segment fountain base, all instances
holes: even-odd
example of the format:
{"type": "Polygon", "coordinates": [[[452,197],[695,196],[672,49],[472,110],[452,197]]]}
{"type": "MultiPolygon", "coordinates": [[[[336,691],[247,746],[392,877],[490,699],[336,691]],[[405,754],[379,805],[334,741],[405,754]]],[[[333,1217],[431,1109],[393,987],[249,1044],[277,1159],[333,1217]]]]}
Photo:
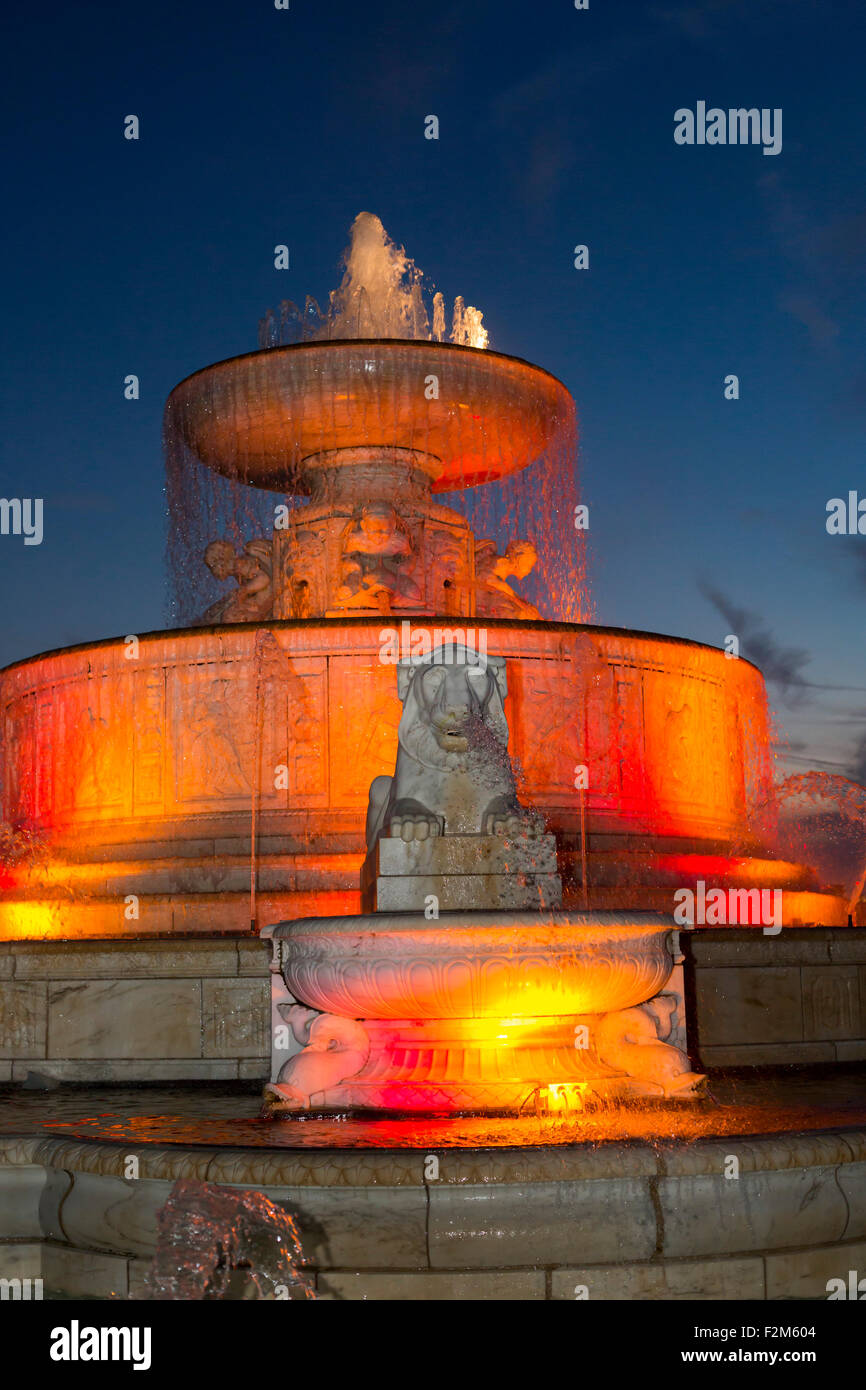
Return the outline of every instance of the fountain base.
{"type": "Polygon", "coordinates": [[[663,914],[553,913],[453,912],[430,922],[420,913],[381,913],[354,918],[304,919],[264,930],[272,945],[272,1078],[265,1091],[266,1112],[397,1111],[401,1113],[519,1113],[526,1110],[578,1109],[611,1099],[692,1097],[704,1078],[692,1069],[686,1052],[684,1004],[678,933],[663,914]]]}
{"type": "MultiPolygon", "coordinates": [[[[596,1018],[590,1015],[538,1019],[403,1021],[366,1020],[360,1025],[369,1039],[369,1053],[357,1074],[339,1083],[308,1091],[320,1081],[307,1047],[280,1070],[282,1079],[265,1087],[265,1113],[269,1115],[312,1109],[319,1112],[380,1111],[421,1114],[547,1113],[558,1110],[582,1110],[607,1101],[647,1098],[691,1099],[706,1078],[690,1070],[683,1050],[658,1038],[656,1012],[649,1007],[596,1018]],[[595,1045],[588,1041],[601,1032],[601,1040],[595,1045]]],[[[661,1016],[674,1013],[675,996],[662,996],[661,1016]]],[[[333,1068],[335,1053],[329,1050],[324,1066],[333,1068]]]]}
{"type": "Polygon", "coordinates": [[[158,1240],[158,1217],[178,1180],[194,1176],[280,1205],[295,1219],[317,1298],[348,1300],[630,1300],[827,1299],[827,1281],[864,1268],[866,1243],[866,1088],[861,1070],[828,1068],[807,1077],[788,1066],[749,1077],[713,1074],[710,1097],[682,1107],[658,1101],[562,1117],[317,1119],[308,1114],[274,1122],[252,1118],[255,1095],[240,1084],[62,1089],[58,1094],[4,1087],[0,1096],[0,1275],[44,1278],[45,1290],[81,1298],[144,1298],[158,1240]],[[726,1176],[732,1154],[739,1162],[739,1180],[726,1176]],[[137,1179],[129,1179],[131,1157],[139,1164],[137,1179]]]}

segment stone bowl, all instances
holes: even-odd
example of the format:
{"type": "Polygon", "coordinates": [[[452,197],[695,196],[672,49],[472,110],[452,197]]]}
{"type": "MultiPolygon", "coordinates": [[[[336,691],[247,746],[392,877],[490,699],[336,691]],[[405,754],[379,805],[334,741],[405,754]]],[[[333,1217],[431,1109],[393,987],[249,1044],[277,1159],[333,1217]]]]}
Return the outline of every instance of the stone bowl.
{"type": "Polygon", "coordinates": [[[279,942],[282,970],[289,992],[309,1007],[350,1018],[387,1019],[504,1018],[594,1014],[629,1008],[650,999],[663,988],[673,970],[674,923],[663,913],[596,912],[543,914],[476,912],[454,912],[430,922],[418,914],[390,913],[352,917],[299,919],[267,930],[279,942]]]}
{"type": "Polygon", "coordinates": [[[429,458],[433,492],[457,489],[495,480],[523,468],[568,436],[574,425],[574,402],[564,385],[550,373],[520,359],[486,350],[419,340],[361,339],[307,343],[248,354],[211,365],[185,379],[173,389],[166,406],[166,436],[178,434],[206,466],[251,485],[305,493],[316,486],[308,475],[319,457],[373,445],[421,452],[429,458]],[[424,385],[435,376],[440,394],[428,400],[424,385]]]}

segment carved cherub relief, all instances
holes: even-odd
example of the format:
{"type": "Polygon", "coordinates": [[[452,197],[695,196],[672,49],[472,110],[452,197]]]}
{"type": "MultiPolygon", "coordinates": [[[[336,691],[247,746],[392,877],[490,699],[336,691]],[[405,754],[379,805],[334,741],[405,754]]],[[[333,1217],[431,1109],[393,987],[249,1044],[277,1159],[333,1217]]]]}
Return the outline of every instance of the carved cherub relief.
{"type": "Polygon", "coordinates": [[[385,615],[395,609],[417,606],[421,601],[421,591],[410,575],[416,561],[415,548],[408,530],[391,506],[385,503],[371,503],[359,509],[345,528],[341,544],[340,584],[335,597],[337,606],[343,608],[377,609],[385,615]]]}
{"type": "Polygon", "coordinates": [[[523,580],[537,563],[537,552],[531,541],[519,540],[510,543],[503,555],[498,554],[493,540],[476,540],[475,555],[476,581],[475,591],[477,615],[489,617],[535,619],[540,617],[538,610],[519,595],[507,581],[509,576],[523,580]]]}
{"type": "Polygon", "coordinates": [[[252,621],[273,616],[273,543],[260,537],[247,542],[240,554],[228,540],[217,540],[208,545],[204,555],[205,564],[219,581],[234,578],[237,582],[237,587],[210,607],[203,616],[203,623],[230,623],[252,621]]]}

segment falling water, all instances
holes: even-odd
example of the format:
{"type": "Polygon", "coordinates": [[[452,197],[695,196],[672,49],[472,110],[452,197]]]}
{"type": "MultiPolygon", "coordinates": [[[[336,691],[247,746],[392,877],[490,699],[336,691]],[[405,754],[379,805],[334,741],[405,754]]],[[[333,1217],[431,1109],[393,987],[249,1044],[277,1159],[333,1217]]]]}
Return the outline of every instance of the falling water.
{"type": "Polygon", "coordinates": [[[784,825],[780,825],[780,838],[787,843],[788,852],[802,861],[820,866],[825,877],[835,872],[843,879],[848,901],[848,912],[853,913],[866,888],[866,788],[841,775],[811,771],[787,777],[774,790],[775,805],[799,803],[809,808],[807,814],[793,817],[784,825]]]}
{"type": "Polygon", "coordinates": [[[146,1281],[151,1300],[204,1300],[234,1298],[283,1299],[315,1297],[309,1279],[298,1271],[304,1257],[294,1218],[262,1193],[193,1180],[178,1180],[158,1215],[157,1249],[146,1281]]]}
{"type": "MultiPolygon", "coordinates": [[[[498,481],[441,494],[441,501],[466,517],[478,540],[491,539],[501,554],[516,539],[531,540],[540,558],[520,590],[546,620],[591,621],[585,558],[585,533],[575,526],[575,511],[581,499],[577,468],[576,417],[572,402],[552,424],[552,440],[544,452],[520,472],[498,481]]],[[[308,296],[302,309],[288,301],[262,319],[259,341],[269,348],[295,343],[362,337],[438,340],[476,348],[486,348],[488,337],[480,311],[456,296],[448,335],[445,296],[436,291],[429,304],[421,270],[390,238],[376,216],[361,212],[354,222],[343,277],[324,311],[308,296]]],[[[204,548],[215,538],[226,538],[238,553],[255,537],[271,537],[275,504],[303,505],[303,497],[281,495],[220,475],[204,465],[186,441],[184,409],[170,398],[166,410],[164,434],[169,522],[168,563],[171,585],[168,619],[174,625],[194,624],[223,592],[203,563],[204,548]]],[[[494,417],[488,447],[494,464],[497,445],[512,425],[494,417]]],[[[285,422],[273,424],[290,438],[292,424],[289,411],[285,422]]],[[[371,420],[371,437],[378,443],[405,443],[376,438],[376,422],[371,420]]]]}

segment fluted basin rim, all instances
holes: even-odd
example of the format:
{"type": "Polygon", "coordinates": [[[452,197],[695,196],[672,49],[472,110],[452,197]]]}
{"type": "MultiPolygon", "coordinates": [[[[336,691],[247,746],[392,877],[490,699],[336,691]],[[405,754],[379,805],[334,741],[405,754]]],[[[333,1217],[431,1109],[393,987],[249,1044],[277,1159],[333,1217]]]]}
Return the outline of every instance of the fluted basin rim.
{"type": "Polygon", "coordinates": [[[451,912],[429,921],[420,913],[383,913],[348,917],[306,918],[277,925],[264,933],[277,941],[281,971],[293,997],[316,1009],[348,1018],[389,1019],[532,1017],[602,1013],[634,1007],[661,991],[673,971],[676,928],[671,917],[661,913],[594,912],[451,912]]]}
{"type": "Polygon", "coordinates": [[[644,937],[653,927],[659,931],[679,929],[672,916],[659,912],[622,912],[614,910],[595,910],[583,912],[567,911],[542,913],[491,911],[468,911],[442,912],[438,919],[426,919],[422,913],[402,912],[300,918],[264,927],[260,933],[263,938],[289,939],[300,936],[345,937],[357,936],[366,938],[411,936],[416,941],[420,932],[431,945],[440,937],[445,941],[478,933],[479,943],[487,933],[493,938],[519,930],[521,944],[528,944],[531,939],[567,949],[573,945],[575,927],[586,944],[594,937],[613,942],[623,942],[644,937]],[[561,942],[555,941],[558,933],[562,933],[561,942]]]}

